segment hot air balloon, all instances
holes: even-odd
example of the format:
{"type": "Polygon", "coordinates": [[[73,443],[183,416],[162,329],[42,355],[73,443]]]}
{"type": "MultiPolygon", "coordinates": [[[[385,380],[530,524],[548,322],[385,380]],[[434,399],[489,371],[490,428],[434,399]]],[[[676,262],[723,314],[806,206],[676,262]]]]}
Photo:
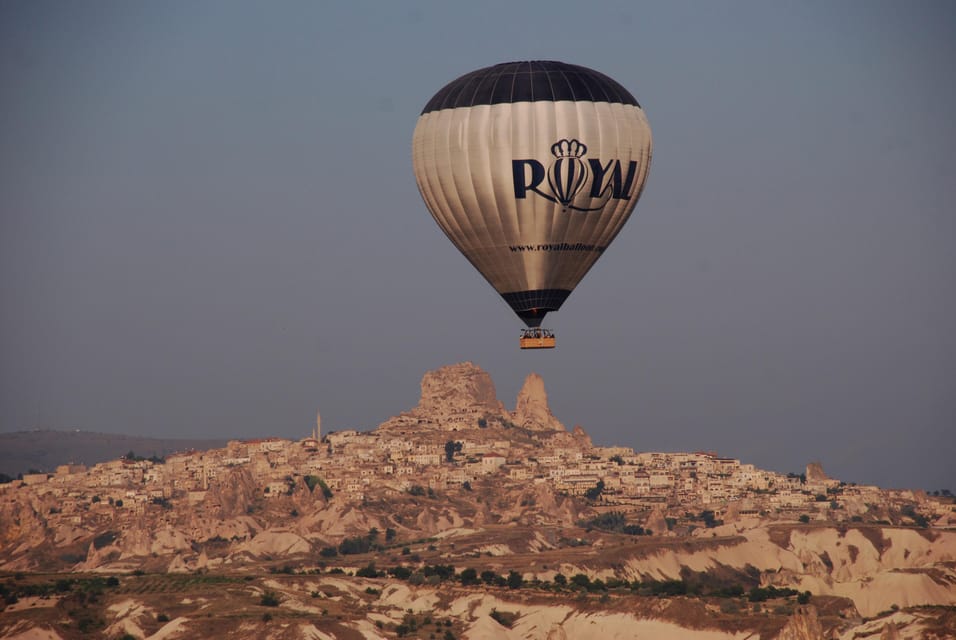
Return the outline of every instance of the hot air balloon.
{"type": "Polygon", "coordinates": [[[413,166],[418,187],[429,211],[445,234],[527,325],[519,343],[522,348],[549,348],[555,345],[553,333],[540,327],[544,315],[559,308],[619,232],[633,210],[644,187],[651,158],[652,136],[643,110],[631,93],[608,76],[581,66],[552,61],[525,61],[499,64],[468,73],[447,84],[430,99],[422,111],[413,134],[413,166]]]}

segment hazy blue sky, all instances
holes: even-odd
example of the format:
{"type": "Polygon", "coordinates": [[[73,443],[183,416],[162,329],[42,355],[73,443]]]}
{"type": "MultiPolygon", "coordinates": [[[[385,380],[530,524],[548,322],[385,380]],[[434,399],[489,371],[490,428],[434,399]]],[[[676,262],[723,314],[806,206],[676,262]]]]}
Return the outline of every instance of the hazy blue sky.
{"type": "Polygon", "coordinates": [[[304,436],[320,408],[326,429],[370,428],[416,403],[424,371],[468,359],[490,372],[509,407],[529,371],[543,375],[554,412],[569,427],[580,422],[599,444],[622,444],[641,450],[711,450],[786,473],[817,459],[836,478],[887,486],[956,489],[956,4],[950,2],[257,2],[5,2],[0,14],[0,431],[47,427],[195,437],[304,436]],[[558,313],[545,322],[558,334],[558,350],[535,353],[516,348],[521,322],[445,238],[424,208],[412,175],[410,141],[420,109],[444,83],[481,66],[521,59],[553,59],[592,67],[622,82],[645,107],[654,135],[654,158],[644,196],[623,232],[558,313]]]}

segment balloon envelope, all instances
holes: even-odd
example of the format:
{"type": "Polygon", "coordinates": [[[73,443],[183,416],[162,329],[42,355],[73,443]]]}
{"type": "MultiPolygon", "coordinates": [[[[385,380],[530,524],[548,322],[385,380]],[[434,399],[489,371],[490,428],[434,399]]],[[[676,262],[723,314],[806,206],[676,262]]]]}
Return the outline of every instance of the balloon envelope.
{"type": "Polygon", "coordinates": [[[642,192],[651,159],[652,137],[643,109],[629,92],[611,78],[587,68],[557,61],[508,62],[468,73],[445,86],[424,106],[413,135],[413,165],[418,187],[431,214],[447,236],[529,327],[539,326],[546,312],[557,310],[619,232],[642,192]]]}

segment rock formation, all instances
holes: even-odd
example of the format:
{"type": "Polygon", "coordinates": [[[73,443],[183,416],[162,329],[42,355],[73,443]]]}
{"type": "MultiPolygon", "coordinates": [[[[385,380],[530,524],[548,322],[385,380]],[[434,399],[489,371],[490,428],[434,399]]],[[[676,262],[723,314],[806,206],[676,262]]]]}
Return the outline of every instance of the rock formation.
{"type": "Polygon", "coordinates": [[[777,636],[777,640],[825,640],[824,631],[818,617],[816,609],[812,606],[801,606],[791,615],[786,624],[777,636]]]}
{"type": "Polygon", "coordinates": [[[806,478],[808,482],[822,482],[830,479],[824,471],[821,463],[817,462],[811,462],[806,467],[806,478]]]}
{"type": "Polygon", "coordinates": [[[417,425],[421,427],[436,426],[443,429],[477,426],[477,421],[488,416],[498,417],[510,415],[496,396],[495,386],[489,374],[471,362],[463,362],[427,372],[421,382],[421,395],[417,406],[408,412],[392,418],[379,426],[385,430],[403,428],[417,425]]]}
{"type": "Polygon", "coordinates": [[[471,362],[463,362],[427,372],[421,381],[421,397],[418,405],[411,413],[429,415],[455,413],[486,412],[497,414],[505,413],[504,406],[497,400],[495,386],[489,374],[471,362]]]}
{"type": "Polygon", "coordinates": [[[516,408],[513,415],[514,421],[518,426],[536,430],[564,431],[565,427],[553,416],[549,407],[543,379],[536,373],[530,373],[526,379],[517,397],[516,408]]]}

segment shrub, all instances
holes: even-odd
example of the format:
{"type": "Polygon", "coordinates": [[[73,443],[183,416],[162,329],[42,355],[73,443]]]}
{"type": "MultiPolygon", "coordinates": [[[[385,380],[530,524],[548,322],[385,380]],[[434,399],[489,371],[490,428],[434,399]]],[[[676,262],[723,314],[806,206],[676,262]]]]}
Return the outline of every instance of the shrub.
{"type": "Polygon", "coordinates": [[[170,619],[168,615],[164,613],[161,613],[157,615],[157,622],[162,623],[170,622],[169,621],[170,619]]]}
{"type": "Polygon", "coordinates": [[[261,595],[260,603],[262,606],[273,607],[279,606],[280,602],[279,595],[271,591],[267,591],[261,595]]]}
{"type": "Polygon", "coordinates": [[[507,580],[507,586],[511,589],[516,589],[520,588],[523,584],[523,578],[521,574],[513,570],[512,569],[509,573],[507,580]]]}
{"type": "Polygon", "coordinates": [[[368,553],[372,548],[372,540],[367,536],[359,536],[351,538],[347,538],[339,545],[338,550],[342,555],[357,554],[368,553]]]}
{"type": "Polygon", "coordinates": [[[571,577],[570,581],[571,585],[580,588],[589,589],[591,585],[590,579],[587,575],[579,573],[571,577]]]}
{"type": "Polygon", "coordinates": [[[319,487],[324,497],[328,499],[332,497],[332,492],[324,481],[320,477],[313,475],[308,475],[303,478],[311,493],[313,492],[315,487],[319,487]]]}
{"type": "Polygon", "coordinates": [[[585,497],[589,500],[594,501],[598,499],[602,493],[604,489],[604,484],[603,480],[598,480],[597,484],[593,488],[589,489],[585,492],[585,497]]]}
{"type": "Polygon", "coordinates": [[[407,580],[413,573],[411,569],[407,567],[403,566],[390,567],[392,568],[387,569],[387,574],[401,580],[407,580]]]}

